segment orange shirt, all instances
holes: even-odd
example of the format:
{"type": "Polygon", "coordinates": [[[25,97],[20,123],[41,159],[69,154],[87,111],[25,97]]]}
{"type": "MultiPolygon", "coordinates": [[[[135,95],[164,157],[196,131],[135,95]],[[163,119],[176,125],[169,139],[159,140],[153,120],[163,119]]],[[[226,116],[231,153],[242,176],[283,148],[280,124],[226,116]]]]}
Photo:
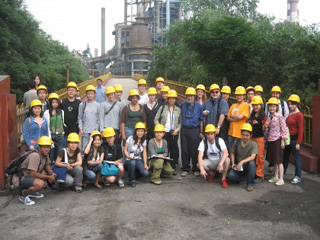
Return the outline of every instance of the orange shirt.
{"type": "Polygon", "coordinates": [[[244,117],[244,118],[238,121],[232,122],[230,120],[229,132],[228,130],[228,135],[233,136],[231,137],[241,138],[241,128],[244,123],[246,123],[250,113],[250,105],[245,102],[244,102],[239,105],[238,103],[232,104],[228,112],[228,116],[233,115],[238,115],[236,116],[243,115],[244,117]]]}

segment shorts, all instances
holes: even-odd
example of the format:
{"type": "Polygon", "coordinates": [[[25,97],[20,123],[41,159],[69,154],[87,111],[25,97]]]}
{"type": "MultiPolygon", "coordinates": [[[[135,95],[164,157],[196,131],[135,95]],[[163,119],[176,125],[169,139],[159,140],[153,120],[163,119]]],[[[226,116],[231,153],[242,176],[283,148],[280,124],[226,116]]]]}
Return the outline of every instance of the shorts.
{"type": "Polygon", "coordinates": [[[36,178],[28,177],[24,177],[24,178],[22,181],[21,179],[20,186],[22,189],[27,189],[31,187],[32,185],[33,187],[33,184],[36,178]]]}
{"type": "Polygon", "coordinates": [[[215,171],[217,168],[219,164],[220,160],[215,161],[207,160],[209,159],[204,159],[203,161],[203,165],[206,170],[207,167],[210,171],[211,170],[215,171]]]}

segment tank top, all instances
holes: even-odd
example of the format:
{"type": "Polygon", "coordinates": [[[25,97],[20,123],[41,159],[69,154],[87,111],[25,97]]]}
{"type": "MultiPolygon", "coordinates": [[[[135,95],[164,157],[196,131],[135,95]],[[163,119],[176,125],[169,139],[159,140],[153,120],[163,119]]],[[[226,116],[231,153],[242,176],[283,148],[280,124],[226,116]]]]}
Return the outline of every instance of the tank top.
{"type": "Polygon", "coordinates": [[[128,105],[128,119],[125,125],[126,127],[134,129],[135,126],[137,122],[141,122],[142,120],[142,115],[141,110],[139,105],[139,110],[137,111],[132,111],[130,107],[128,105]]]}

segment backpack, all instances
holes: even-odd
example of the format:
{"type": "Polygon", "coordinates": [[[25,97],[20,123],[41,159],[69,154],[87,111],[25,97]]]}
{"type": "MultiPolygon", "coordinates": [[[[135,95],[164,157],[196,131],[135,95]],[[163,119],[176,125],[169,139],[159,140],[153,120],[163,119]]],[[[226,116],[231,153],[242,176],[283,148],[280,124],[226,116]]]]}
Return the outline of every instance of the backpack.
{"type": "Polygon", "coordinates": [[[285,114],[284,109],[285,111],[284,106],[284,101],[280,99],[279,100],[282,110],[282,115],[284,118],[285,114]]]}
{"type": "MultiPolygon", "coordinates": [[[[204,150],[203,159],[207,159],[208,158],[207,153],[208,147],[208,143],[206,138],[205,137],[202,141],[204,142],[204,146],[205,146],[204,150]]],[[[217,149],[218,147],[219,153],[219,158],[221,158],[221,148],[218,140],[220,139],[216,136],[215,137],[215,142],[217,149]]]]}
{"type": "Polygon", "coordinates": [[[24,152],[18,157],[13,160],[12,160],[7,169],[6,172],[7,175],[12,175],[17,174],[21,179],[22,171],[21,166],[22,162],[32,153],[37,151],[36,150],[32,150],[30,151],[26,151],[24,152]]]}

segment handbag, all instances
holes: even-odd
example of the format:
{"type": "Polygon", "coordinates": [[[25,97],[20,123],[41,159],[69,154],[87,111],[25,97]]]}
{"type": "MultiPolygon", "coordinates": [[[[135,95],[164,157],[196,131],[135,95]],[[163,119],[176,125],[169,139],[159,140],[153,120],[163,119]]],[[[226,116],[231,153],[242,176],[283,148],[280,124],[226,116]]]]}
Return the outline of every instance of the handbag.
{"type": "Polygon", "coordinates": [[[101,175],[106,176],[117,176],[119,171],[119,169],[116,165],[109,163],[105,161],[104,160],[103,166],[101,170],[101,175]]]}

